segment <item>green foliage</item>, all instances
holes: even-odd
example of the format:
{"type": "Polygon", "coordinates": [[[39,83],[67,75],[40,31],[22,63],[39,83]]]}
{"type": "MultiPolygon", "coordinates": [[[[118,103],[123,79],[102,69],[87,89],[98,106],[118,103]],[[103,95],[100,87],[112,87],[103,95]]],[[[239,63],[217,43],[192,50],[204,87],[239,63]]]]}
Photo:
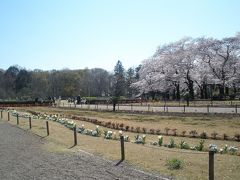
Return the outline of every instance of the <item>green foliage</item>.
{"type": "Polygon", "coordinates": [[[174,159],[168,159],[166,163],[166,164],[170,170],[176,170],[184,168],[183,167],[183,161],[176,158],[172,158],[174,159]]]}
{"type": "Polygon", "coordinates": [[[168,148],[174,148],[176,145],[173,139],[174,138],[170,138],[170,142],[168,144],[168,148]]]}
{"type": "Polygon", "coordinates": [[[205,141],[204,140],[200,140],[198,145],[196,146],[196,150],[201,151],[203,150],[205,141]]]}
{"type": "Polygon", "coordinates": [[[182,140],[179,145],[180,149],[190,149],[190,147],[186,142],[182,140]]]}

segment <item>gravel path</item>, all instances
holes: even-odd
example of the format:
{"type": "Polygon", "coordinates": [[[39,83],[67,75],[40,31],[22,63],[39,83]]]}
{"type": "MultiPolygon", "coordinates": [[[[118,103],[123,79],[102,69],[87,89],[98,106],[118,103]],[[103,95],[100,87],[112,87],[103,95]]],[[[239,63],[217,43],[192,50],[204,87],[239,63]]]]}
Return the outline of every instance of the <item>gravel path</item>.
{"type": "Polygon", "coordinates": [[[116,167],[114,162],[108,161],[84,152],[79,152],[75,154],[61,154],[51,153],[44,150],[40,147],[45,141],[30,133],[2,121],[0,121],[0,180],[29,180],[27,179],[35,180],[41,179],[42,180],[52,180],[61,179],[65,180],[80,179],[118,179],[166,179],[136,170],[124,163],[116,167]]]}

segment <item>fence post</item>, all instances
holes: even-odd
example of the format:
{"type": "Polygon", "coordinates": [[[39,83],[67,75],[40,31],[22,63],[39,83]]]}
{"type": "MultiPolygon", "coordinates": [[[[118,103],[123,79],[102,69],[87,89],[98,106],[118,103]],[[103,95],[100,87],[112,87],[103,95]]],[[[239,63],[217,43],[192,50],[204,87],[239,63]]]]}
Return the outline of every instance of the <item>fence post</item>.
{"type": "Polygon", "coordinates": [[[29,117],[29,128],[31,129],[32,128],[31,121],[31,117],[29,117]]]}
{"type": "Polygon", "coordinates": [[[211,151],[210,149],[209,154],[209,180],[214,180],[214,151],[211,151]]]}
{"type": "Polygon", "coordinates": [[[131,111],[133,111],[133,105],[131,103],[131,111]]]}
{"type": "Polygon", "coordinates": [[[75,125],[73,129],[74,133],[74,146],[78,145],[77,144],[77,138],[76,125],[75,125]]]}
{"type": "Polygon", "coordinates": [[[124,143],[124,136],[121,135],[120,137],[121,151],[121,160],[122,162],[125,158],[125,154],[124,143]]]}
{"type": "Polygon", "coordinates": [[[236,114],[238,113],[237,110],[237,103],[235,106],[235,110],[236,114]]]}
{"type": "Polygon", "coordinates": [[[47,132],[47,136],[49,136],[49,125],[47,120],[46,122],[46,126],[47,132]]]}
{"type": "Polygon", "coordinates": [[[185,112],[185,104],[184,106],[184,114],[185,112]]]}
{"type": "Polygon", "coordinates": [[[10,121],[10,113],[8,111],[8,121],[10,121]]]}
{"type": "Polygon", "coordinates": [[[19,125],[19,116],[18,113],[16,119],[17,117],[17,125],[19,125]]]}
{"type": "Polygon", "coordinates": [[[3,117],[3,110],[1,110],[1,120],[3,117]]]}

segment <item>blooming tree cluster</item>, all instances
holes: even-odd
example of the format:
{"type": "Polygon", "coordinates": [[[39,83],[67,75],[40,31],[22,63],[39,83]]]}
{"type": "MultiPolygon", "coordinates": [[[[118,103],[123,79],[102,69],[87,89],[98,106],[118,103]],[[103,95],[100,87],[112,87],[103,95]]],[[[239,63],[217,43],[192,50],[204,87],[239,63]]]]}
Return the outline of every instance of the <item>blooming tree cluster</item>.
{"type": "Polygon", "coordinates": [[[154,94],[158,92],[165,93],[169,95],[171,94],[174,99],[178,99],[182,96],[192,99],[198,95],[202,98],[209,98],[209,89],[214,88],[218,90],[218,94],[221,98],[227,95],[230,88],[236,92],[240,85],[240,35],[239,32],[236,36],[227,38],[221,40],[210,38],[185,38],[175,42],[160,46],[157,49],[153,56],[148,59],[144,60],[141,68],[139,72],[139,81],[132,84],[132,87],[137,88],[141,94],[150,94],[154,99],[154,94]]]}

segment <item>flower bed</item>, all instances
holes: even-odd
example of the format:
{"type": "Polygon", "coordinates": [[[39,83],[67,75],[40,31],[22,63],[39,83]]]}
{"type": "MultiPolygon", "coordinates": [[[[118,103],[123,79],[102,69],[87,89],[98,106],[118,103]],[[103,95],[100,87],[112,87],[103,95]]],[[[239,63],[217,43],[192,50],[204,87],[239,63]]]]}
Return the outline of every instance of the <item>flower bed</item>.
{"type": "MultiPolygon", "coordinates": [[[[111,140],[119,140],[121,135],[122,136],[123,136],[125,142],[129,142],[143,145],[146,144],[146,136],[145,134],[141,135],[137,134],[134,140],[130,142],[130,139],[128,135],[124,135],[122,130],[118,131],[118,136],[116,132],[109,130],[100,130],[99,125],[108,125],[109,127],[109,123],[102,123],[102,122],[95,119],[86,118],[73,116],[73,119],[78,119],[96,124],[97,123],[96,127],[94,130],[85,128],[84,124],[83,123],[81,127],[76,127],[76,123],[72,120],[70,120],[54,114],[46,115],[48,114],[40,114],[36,115],[32,115],[32,116],[33,117],[31,118],[48,120],[57,122],[63,125],[67,128],[72,130],[75,126],[78,133],[95,137],[102,137],[102,134],[104,139],[111,140]]],[[[197,145],[190,147],[187,142],[183,140],[178,144],[175,143],[173,138],[171,138],[169,142],[167,144],[163,144],[163,136],[159,135],[161,136],[157,136],[158,140],[150,143],[150,145],[157,146],[162,146],[168,148],[173,148],[186,149],[196,151],[206,151],[206,152],[210,150],[215,152],[216,153],[225,154],[236,155],[240,155],[240,153],[237,147],[225,145],[225,146],[219,149],[216,145],[212,144],[210,144],[208,148],[203,148],[205,147],[204,145],[205,141],[201,139],[197,145]]],[[[17,116],[18,115],[24,118],[26,118],[31,117],[31,115],[26,113],[21,115],[17,111],[13,110],[9,110],[13,116],[17,116]]]]}

